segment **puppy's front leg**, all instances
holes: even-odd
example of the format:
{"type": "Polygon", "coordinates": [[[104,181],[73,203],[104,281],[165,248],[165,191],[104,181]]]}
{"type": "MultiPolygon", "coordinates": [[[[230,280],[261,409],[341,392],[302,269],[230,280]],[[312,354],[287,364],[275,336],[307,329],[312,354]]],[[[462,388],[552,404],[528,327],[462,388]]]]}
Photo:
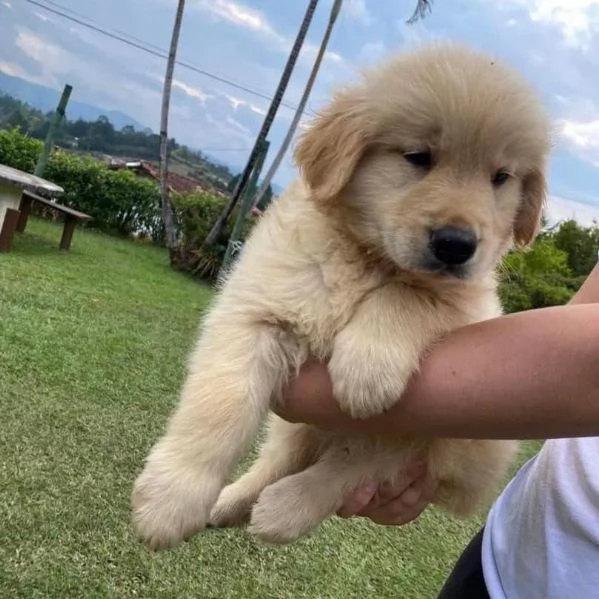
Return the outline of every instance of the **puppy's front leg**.
{"type": "Polygon", "coordinates": [[[170,418],[166,431],[150,451],[142,471],[135,482],[132,497],[133,521],[138,536],[150,547],[155,549],[173,547],[205,527],[210,512],[226,479],[240,456],[248,449],[268,408],[272,395],[281,385],[294,358],[293,347],[276,328],[263,325],[248,325],[230,318],[226,321],[213,316],[200,339],[190,362],[190,366],[178,406],[170,418]]]}
{"type": "Polygon", "coordinates": [[[399,400],[410,378],[418,367],[422,353],[440,330],[439,323],[434,311],[422,309],[422,298],[416,297],[410,289],[387,286],[373,292],[363,301],[348,324],[336,337],[329,365],[329,370],[333,385],[333,392],[343,410],[355,418],[367,418],[383,412],[399,400]]]}

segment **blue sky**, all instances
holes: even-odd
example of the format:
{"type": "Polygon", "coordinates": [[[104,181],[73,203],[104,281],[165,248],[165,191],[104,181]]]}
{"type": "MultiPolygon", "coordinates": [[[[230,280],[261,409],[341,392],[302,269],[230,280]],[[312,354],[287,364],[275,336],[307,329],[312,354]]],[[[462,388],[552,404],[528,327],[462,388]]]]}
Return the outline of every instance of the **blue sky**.
{"type": "MultiPolygon", "coordinates": [[[[599,0],[435,0],[432,13],[425,21],[409,27],[405,22],[412,12],[416,0],[345,0],[306,115],[324,104],[334,86],[352,80],[360,68],[390,53],[428,39],[457,39],[491,52],[515,66],[535,85],[554,118],[555,140],[551,166],[549,219],[574,218],[586,224],[599,217],[599,0]]],[[[67,82],[74,86],[73,98],[106,108],[121,110],[154,129],[158,129],[164,60],[103,36],[23,0],[0,0],[0,71],[59,89],[67,82]]],[[[305,0],[187,0],[178,59],[267,95],[273,93],[306,6],[305,0]]],[[[179,66],[176,70],[171,109],[170,132],[181,142],[206,151],[229,162],[243,166],[267,107],[267,100],[179,66]]],[[[172,0],[38,0],[42,4],[84,17],[97,25],[165,50],[168,46],[176,2],[172,0]]],[[[293,105],[298,102],[327,21],[332,0],[321,0],[304,48],[283,101],[293,105]]],[[[281,106],[271,136],[271,159],[285,134],[293,112],[281,106]]],[[[275,180],[285,185],[295,175],[289,154],[275,180]]]]}

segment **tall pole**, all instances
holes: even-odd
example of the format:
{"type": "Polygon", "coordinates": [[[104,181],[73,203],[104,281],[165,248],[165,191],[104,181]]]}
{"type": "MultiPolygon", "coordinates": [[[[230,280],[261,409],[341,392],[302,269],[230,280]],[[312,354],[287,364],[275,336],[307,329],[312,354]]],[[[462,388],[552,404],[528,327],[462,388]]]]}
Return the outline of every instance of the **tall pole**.
{"type": "Polygon", "coordinates": [[[297,36],[282,74],[278,86],[248,160],[233,194],[216,220],[205,241],[205,245],[213,245],[218,238],[228,218],[247,188],[248,182],[259,154],[259,149],[268,136],[273,121],[287,87],[290,78],[314,14],[318,0],[310,0],[297,36]]]}
{"type": "Polygon", "coordinates": [[[308,100],[314,84],[323,58],[335,23],[341,8],[343,0],[335,0],[331,10],[329,21],[310,75],[298,107],[297,108],[284,140],[263,181],[253,200],[253,205],[258,205],[267,191],[278,169],[291,142],[300,120],[308,100]]]}
{"type": "Polygon", "coordinates": [[[185,0],[178,0],[166,70],[163,89],[160,130],[160,154],[159,175],[163,222],[165,231],[165,244],[169,252],[169,256],[172,261],[176,247],[176,235],[173,210],[169,197],[168,180],[168,119],[173,76],[181,26],[185,4],[185,0]]]}
{"type": "Polygon", "coordinates": [[[253,204],[253,196],[251,191],[257,183],[269,148],[269,144],[268,140],[264,140],[261,144],[258,150],[258,154],[250,180],[243,197],[231,235],[229,239],[226,251],[218,277],[222,280],[226,273],[232,260],[235,247],[241,237],[242,230],[247,216],[253,204]]]}
{"type": "Polygon", "coordinates": [[[48,161],[57,129],[65,115],[66,108],[72,91],[72,86],[67,83],[64,87],[55,112],[52,118],[44,143],[44,145],[40,154],[33,174],[40,177],[42,176],[48,161]]]}

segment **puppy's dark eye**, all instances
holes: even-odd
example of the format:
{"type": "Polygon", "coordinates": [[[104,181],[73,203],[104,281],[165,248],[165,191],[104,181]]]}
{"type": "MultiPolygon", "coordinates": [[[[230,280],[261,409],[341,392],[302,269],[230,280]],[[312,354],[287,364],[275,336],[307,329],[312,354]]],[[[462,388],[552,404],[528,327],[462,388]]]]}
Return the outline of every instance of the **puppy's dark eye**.
{"type": "Polygon", "coordinates": [[[498,187],[504,184],[510,177],[510,173],[504,170],[499,170],[493,175],[492,180],[492,184],[497,187],[498,187]]]}
{"type": "Polygon", "coordinates": [[[407,152],[402,155],[408,162],[414,166],[427,170],[431,168],[432,164],[432,156],[430,151],[425,151],[421,152],[407,152]]]}

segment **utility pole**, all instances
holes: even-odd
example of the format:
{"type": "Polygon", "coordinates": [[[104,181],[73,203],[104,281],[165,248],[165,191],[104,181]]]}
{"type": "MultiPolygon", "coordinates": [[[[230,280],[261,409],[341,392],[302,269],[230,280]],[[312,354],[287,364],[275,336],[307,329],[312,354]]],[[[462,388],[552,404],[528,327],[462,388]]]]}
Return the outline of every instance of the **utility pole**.
{"type": "Polygon", "coordinates": [[[65,115],[66,108],[72,91],[72,86],[67,83],[64,87],[55,112],[52,118],[44,143],[44,145],[40,154],[33,174],[37,176],[42,177],[44,171],[48,161],[51,151],[55,134],[61,122],[65,115]]]}
{"type": "Polygon", "coordinates": [[[204,243],[208,246],[215,243],[231,213],[245,192],[251,174],[253,170],[259,154],[259,149],[268,136],[271,126],[284,94],[317,6],[319,0],[310,0],[301,25],[281,77],[280,81],[250,155],[247,163],[232,196],[219,215],[204,243]]]}
{"type": "Polygon", "coordinates": [[[226,251],[218,277],[222,280],[226,273],[232,260],[235,247],[239,241],[246,218],[253,205],[253,196],[251,192],[258,180],[269,149],[269,144],[268,140],[264,140],[260,144],[257,157],[249,183],[245,191],[230,238],[229,238],[226,251]]]}
{"type": "Polygon", "coordinates": [[[177,9],[172,34],[164,82],[162,99],[160,133],[160,154],[159,175],[163,222],[165,231],[165,244],[169,252],[169,257],[172,263],[177,243],[173,209],[169,196],[168,181],[168,119],[173,76],[181,26],[185,4],[185,0],[178,0],[177,9]]]}
{"type": "Polygon", "coordinates": [[[253,206],[258,205],[266,192],[276,173],[292,140],[306,105],[314,84],[334,26],[339,13],[341,9],[343,0],[335,0],[331,9],[328,23],[316,58],[299,104],[289,127],[285,138],[262,183],[253,200],[253,206]]]}

